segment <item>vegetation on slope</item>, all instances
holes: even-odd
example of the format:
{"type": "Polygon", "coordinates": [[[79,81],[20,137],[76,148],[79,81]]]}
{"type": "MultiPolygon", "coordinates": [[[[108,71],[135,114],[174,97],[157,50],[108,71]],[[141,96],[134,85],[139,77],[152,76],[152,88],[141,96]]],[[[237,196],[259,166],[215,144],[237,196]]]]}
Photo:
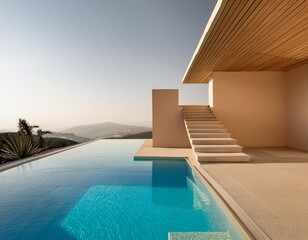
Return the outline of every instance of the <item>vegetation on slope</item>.
{"type": "Polygon", "coordinates": [[[124,136],[115,137],[111,137],[105,138],[103,139],[151,139],[152,137],[152,131],[146,131],[148,132],[143,132],[135,134],[128,134],[124,136]]]}
{"type": "Polygon", "coordinates": [[[79,143],[83,143],[91,140],[91,139],[83,137],[81,137],[71,133],[55,132],[53,132],[45,135],[45,139],[65,139],[70,140],[79,143]]]}
{"type": "Polygon", "coordinates": [[[151,139],[152,137],[152,131],[146,131],[148,132],[143,132],[136,134],[130,134],[121,138],[125,139],[151,139]]]}
{"type": "Polygon", "coordinates": [[[63,147],[73,145],[77,143],[70,140],[65,139],[49,138],[45,138],[44,135],[52,133],[49,131],[44,131],[36,125],[31,125],[24,119],[19,119],[18,126],[19,131],[16,133],[0,133],[0,163],[4,163],[10,161],[32,156],[42,152],[50,149],[63,147]],[[34,129],[37,129],[36,135],[32,134],[34,129]]]}

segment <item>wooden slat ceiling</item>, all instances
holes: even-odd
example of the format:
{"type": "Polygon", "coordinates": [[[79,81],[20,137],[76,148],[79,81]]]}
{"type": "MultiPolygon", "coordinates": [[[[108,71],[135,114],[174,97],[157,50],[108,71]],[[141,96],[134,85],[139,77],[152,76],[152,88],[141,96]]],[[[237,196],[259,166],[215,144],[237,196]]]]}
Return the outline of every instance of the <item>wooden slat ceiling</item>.
{"type": "Polygon", "coordinates": [[[287,71],[291,69],[308,63],[308,0],[220,0],[217,5],[205,31],[190,63],[183,79],[183,83],[207,83],[211,78],[212,72],[217,71],[287,71]]]}

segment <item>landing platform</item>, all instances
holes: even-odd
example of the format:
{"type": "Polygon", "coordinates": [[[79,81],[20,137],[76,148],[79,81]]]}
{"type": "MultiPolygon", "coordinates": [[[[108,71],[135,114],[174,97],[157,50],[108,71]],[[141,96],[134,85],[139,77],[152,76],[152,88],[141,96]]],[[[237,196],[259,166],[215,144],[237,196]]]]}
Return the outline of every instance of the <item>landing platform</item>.
{"type": "Polygon", "coordinates": [[[137,152],[134,157],[137,158],[187,158],[192,165],[197,166],[195,165],[200,165],[196,160],[192,149],[190,148],[154,148],[152,139],[147,139],[137,152]]]}

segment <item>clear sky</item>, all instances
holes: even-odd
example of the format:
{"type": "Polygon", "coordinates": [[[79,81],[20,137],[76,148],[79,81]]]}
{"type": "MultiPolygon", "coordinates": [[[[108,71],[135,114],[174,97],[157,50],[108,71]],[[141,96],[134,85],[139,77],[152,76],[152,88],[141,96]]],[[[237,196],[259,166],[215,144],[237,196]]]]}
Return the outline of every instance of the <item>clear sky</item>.
{"type": "Polygon", "coordinates": [[[0,129],[11,129],[16,127],[18,118],[26,118],[29,122],[50,130],[59,130],[74,126],[108,121],[139,124],[151,122],[151,90],[161,88],[180,88],[180,103],[185,104],[207,104],[206,85],[182,85],[181,80],[217,0],[26,0],[0,0],[0,129]]]}

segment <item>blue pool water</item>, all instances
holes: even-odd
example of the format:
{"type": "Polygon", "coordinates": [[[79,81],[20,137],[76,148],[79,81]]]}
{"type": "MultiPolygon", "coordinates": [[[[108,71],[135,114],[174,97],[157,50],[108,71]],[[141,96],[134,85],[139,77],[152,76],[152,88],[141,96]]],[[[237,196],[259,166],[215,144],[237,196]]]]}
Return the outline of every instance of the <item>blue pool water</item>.
{"type": "Polygon", "coordinates": [[[11,169],[0,173],[0,240],[13,239],[77,239],[168,239],[168,232],[226,232],[233,239],[243,239],[243,237],[208,190],[194,173],[184,159],[172,160],[156,160],[148,161],[134,160],[133,155],[142,144],[142,140],[102,140],[11,169]]]}

